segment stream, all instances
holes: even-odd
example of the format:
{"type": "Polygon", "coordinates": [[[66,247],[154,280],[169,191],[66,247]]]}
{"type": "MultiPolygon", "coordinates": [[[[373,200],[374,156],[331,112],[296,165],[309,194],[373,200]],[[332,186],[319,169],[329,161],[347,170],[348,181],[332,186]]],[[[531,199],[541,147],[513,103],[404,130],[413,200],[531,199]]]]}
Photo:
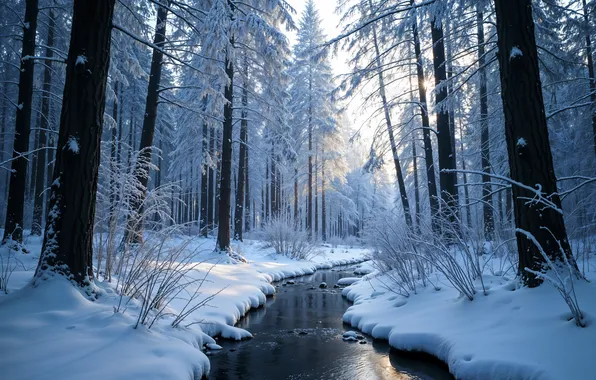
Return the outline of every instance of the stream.
{"type": "Polygon", "coordinates": [[[356,276],[345,267],[337,270],[321,270],[312,275],[289,279],[273,284],[278,286],[276,295],[268,299],[265,306],[251,311],[235,325],[248,330],[254,335],[254,339],[238,342],[219,339],[222,350],[210,352],[211,369],[210,380],[219,379],[291,380],[308,379],[374,380],[379,379],[453,379],[447,370],[433,362],[405,357],[397,353],[385,342],[375,341],[369,336],[363,336],[366,343],[342,341],[342,334],[353,329],[342,323],[342,315],[351,304],[341,296],[341,289],[333,288],[339,278],[356,276]],[[322,289],[318,287],[321,282],[326,282],[330,288],[322,289]],[[286,283],[294,280],[293,286],[286,283]]]}

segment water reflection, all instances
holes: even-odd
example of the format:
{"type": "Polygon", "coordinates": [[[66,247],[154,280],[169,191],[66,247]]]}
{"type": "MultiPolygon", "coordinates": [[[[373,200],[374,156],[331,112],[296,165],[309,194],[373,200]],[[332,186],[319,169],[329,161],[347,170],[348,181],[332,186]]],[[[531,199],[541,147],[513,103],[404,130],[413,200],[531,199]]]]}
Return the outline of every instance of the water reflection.
{"type": "Polygon", "coordinates": [[[331,287],[342,277],[353,276],[352,272],[320,271],[313,275],[295,279],[296,285],[279,285],[277,295],[267,301],[265,306],[250,312],[236,326],[250,330],[256,338],[249,341],[239,342],[219,341],[224,349],[210,357],[212,368],[209,379],[255,379],[259,380],[302,379],[359,379],[374,380],[397,379],[452,379],[448,373],[436,365],[404,358],[390,352],[388,344],[381,342],[374,342],[367,337],[367,343],[346,342],[341,339],[341,333],[351,329],[342,323],[342,314],[350,305],[341,295],[341,289],[319,289],[318,285],[324,281],[331,287]]]}

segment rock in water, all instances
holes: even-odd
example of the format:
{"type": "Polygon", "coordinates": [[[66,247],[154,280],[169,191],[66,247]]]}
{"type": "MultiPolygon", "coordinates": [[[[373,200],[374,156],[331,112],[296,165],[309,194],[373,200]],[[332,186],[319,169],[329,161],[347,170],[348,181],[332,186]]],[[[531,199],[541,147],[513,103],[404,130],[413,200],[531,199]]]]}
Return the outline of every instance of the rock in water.
{"type": "Polygon", "coordinates": [[[323,282],[319,285],[320,286],[318,287],[322,289],[327,288],[327,284],[324,282],[323,282]]]}

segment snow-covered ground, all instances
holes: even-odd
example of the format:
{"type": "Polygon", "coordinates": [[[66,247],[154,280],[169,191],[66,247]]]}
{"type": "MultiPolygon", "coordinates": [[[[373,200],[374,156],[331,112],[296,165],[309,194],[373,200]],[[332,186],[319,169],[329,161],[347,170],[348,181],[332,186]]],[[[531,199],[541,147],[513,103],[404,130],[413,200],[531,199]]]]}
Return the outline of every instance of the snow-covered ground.
{"type": "MultiPolygon", "coordinates": [[[[122,299],[125,306],[116,312],[120,299],[114,288],[117,280],[97,283],[98,300],[90,301],[63,278],[53,278],[36,287],[29,285],[37,263],[41,246],[41,239],[29,238],[27,244],[31,254],[17,254],[12,260],[18,264],[10,279],[8,295],[0,294],[0,377],[13,380],[22,379],[179,379],[199,378],[209,370],[209,362],[203,350],[218,349],[212,336],[240,339],[251,337],[250,332],[232,326],[250,309],[264,304],[267,296],[275,293],[272,281],[312,273],[317,269],[362,261],[368,254],[367,249],[342,247],[317,247],[317,255],[308,261],[299,261],[276,255],[256,240],[233,244],[233,249],[247,259],[249,263],[235,263],[212,250],[216,243],[211,239],[194,239],[184,248],[194,255],[189,265],[193,265],[193,274],[201,285],[195,304],[216,293],[209,303],[191,313],[178,328],[171,328],[172,316],[184,308],[187,298],[182,295],[170,303],[165,315],[150,328],[142,325],[134,329],[141,304],[135,299],[122,299]]],[[[182,244],[185,238],[171,240],[170,245],[182,244]]],[[[0,253],[6,259],[7,251],[5,246],[0,253]]],[[[185,290],[191,293],[195,290],[191,287],[185,290]]]]}
{"type": "Polygon", "coordinates": [[[439,276],[433,280],[441,289],[436,291],[432,286],[419,289],[418,293],[406,298],[393,292],[391,282],[387,277],[372,273],[343,290],[343,295],[355,302],[343,316],[345,322],[376,338],[386,339],[392,347],[403,350],[420,351],[432,354],[447,363],[452,374],[462,379],[596,379],[596,326],[593,321],[596,316],[596,262],[590,263],[592,271],[585,274],[590,282],[575,281],[578,302],[584,314],[587,327],[581,328],[576,326],[565,303],[551,284],[546,283],[535,289],[520,287],[514,279],[485,275],[484,280],[489,292],[486,296],[479,292],[473,301],[459,295],[444,278],[439,276]]]}

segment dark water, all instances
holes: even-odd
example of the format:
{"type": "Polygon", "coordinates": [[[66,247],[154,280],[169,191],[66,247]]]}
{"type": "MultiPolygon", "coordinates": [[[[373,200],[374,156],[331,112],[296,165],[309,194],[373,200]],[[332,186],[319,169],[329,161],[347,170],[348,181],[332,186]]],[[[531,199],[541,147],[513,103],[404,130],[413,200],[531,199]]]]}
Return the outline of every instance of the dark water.
{"type": "Polygon", "coordinates": [[[352,272],[319,271],[312,275],[294,279],[296,285],[279,286],[276,296],[268,300],[264,307],[251,311],[236,326],[249,330],[254,335],[254,339],[242,342],[218,341],[223,349],[210,356],[212,369],[209,379],[255,379],[259,380],[304,379],[356,379],[360,380],[393,379],[452,379],[448,372],[434,363],[406,358],[391,352],[387,343],[374,341],[366,336],[366,345],[355,342],[345,342],[340,338],[343,333],[352,329],[342,323],[342,315],[350,305],[341,295],[341,289],[332,289],[338,278],[354,276],[352,272]],[[324,280],[331,289],[319,289],[318,285],[324,280]]]}

